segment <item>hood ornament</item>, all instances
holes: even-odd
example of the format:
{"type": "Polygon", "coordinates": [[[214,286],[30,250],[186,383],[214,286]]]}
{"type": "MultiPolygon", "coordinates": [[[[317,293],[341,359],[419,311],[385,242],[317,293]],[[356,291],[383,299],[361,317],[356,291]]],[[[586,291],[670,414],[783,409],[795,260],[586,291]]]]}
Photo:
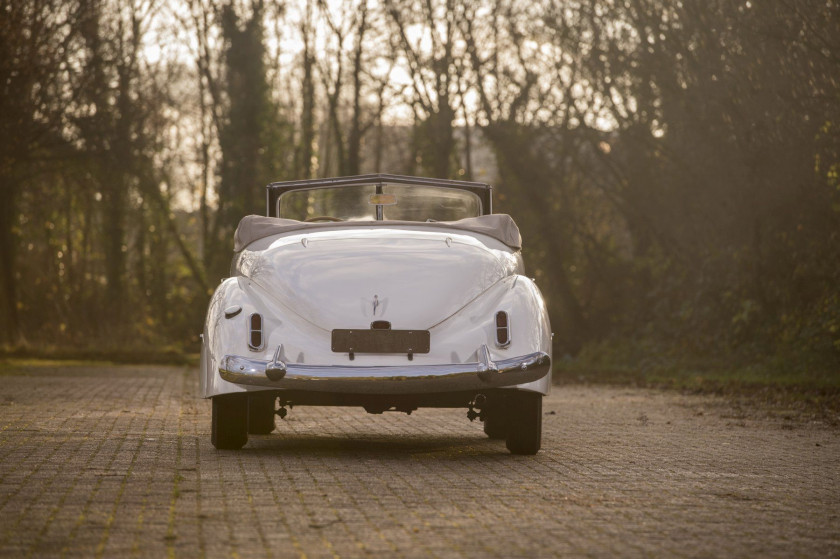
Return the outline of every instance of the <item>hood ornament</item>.
{"type": "Polygon", "coordinates": [[[378,307],[380,304],[379,300],[378,295],[374,295],[373,301],[372,306],[373,304],[373,315],[376,316],[376,311],[378,307]]]}

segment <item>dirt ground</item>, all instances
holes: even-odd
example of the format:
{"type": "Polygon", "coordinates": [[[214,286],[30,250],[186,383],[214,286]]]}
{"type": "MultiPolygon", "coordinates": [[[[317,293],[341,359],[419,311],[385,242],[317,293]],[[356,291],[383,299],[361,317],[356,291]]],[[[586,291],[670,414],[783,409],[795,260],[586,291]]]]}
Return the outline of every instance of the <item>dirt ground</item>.
{"type": "Polygon", "coordinates": [[[597,386],[559,386],[545,401],[543,450],[535,457],[509,456],[502,442],[487,440],[479,422],[469,423],[464,410],[420,410],[412,414],[369,415],[359,408],[294,408],[272,435],[254,437],[242,451],[215,451],[209,441],[210,403],[197,398],[197,372],[190,369],[153,366],[23,366],[5,370],[0,379],[0,556],[154,556],[328,557],[365,555],[466,557],[603,556],[840,556],[840,429],[787,410],[670,392],[597,386]]]}

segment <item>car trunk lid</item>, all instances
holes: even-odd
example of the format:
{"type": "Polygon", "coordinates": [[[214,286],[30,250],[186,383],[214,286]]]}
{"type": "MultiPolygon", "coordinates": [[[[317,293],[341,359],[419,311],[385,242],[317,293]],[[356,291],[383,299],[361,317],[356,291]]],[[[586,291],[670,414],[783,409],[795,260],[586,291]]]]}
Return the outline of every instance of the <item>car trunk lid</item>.
{"type": "Polygon", "coordinates": [[[510,251],[490,248],[472,236],[434,232],[379,228],[375,230],[330,231],[279,238],[260,254],[247,275],[257,284],[294,312],[314,324],[327,330],[338,328],[370,328],[373,320],[389,321],[394,329],[428,329],[454,313],[502,278],[514,272],[510,251]]]}

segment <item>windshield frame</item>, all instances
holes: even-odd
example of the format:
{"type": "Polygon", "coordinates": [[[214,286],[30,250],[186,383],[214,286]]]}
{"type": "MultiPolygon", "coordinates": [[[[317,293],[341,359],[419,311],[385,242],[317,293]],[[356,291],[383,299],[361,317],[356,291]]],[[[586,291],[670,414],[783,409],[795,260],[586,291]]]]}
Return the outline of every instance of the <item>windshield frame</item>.
{"type": "Polygon", "coordinates": [[[310,190],[348,186],[371,185],[376,186],[376,191],[381,193],[383,185],[394,184],[413,186],[437,187],[445,189],[466,190],[478,196],[480,207],[480,215],[488,215],[492,213],[492,188],[489,184],[476,182],[385,174],[370,174],[357,176],[293,181],[277,182],[267,185],[266,212],[267,217],[279,217],[280,197],[287,192],[295,190],[310,190]]]}

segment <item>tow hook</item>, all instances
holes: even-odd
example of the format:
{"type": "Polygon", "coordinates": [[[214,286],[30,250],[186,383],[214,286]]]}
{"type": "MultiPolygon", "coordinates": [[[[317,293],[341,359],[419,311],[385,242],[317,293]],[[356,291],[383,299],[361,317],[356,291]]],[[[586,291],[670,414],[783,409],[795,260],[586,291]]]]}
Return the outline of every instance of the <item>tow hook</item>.
{"type": "MultiPolygon", "coordinates": [[[[281,402],[280,405],[279,409],[275,410],[275,412],[273,412],[281,418],[279,419],[285,419],[288,413],[285,402],[281,402]]],[[[289,408],[293,408],[293,404],[289,404],[289,408]]]]}
{"type": "Polygon", "coordinates": [[[481,421],[485,421],[486,413],[484,407],[486,404],[486,396],[483,394],[477,394],[469,404],[469,409],[467,413],[468,418],[472,423],[476,418],[481,421]]]}

